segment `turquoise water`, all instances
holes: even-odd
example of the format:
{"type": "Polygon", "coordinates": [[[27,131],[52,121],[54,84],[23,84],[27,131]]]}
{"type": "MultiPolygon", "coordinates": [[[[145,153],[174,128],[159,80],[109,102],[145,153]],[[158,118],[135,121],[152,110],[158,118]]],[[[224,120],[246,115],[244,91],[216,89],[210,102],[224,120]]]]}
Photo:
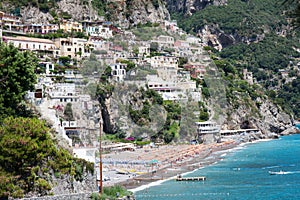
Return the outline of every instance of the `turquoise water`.
{"type": "Polygon", "coordinates": [[[206,176],[207,180],[203,182],[177,182],[173,180],[167,181],[160,184],[135,193],[137,200],[151,199],[164,200],[168,199],[177,200],[194,200],[198,199],[213,200],[268,200],[293,200],[300,199],[300,135],[293,135],[283,137],[277,140],[249,144],[227,153],[223,158],[223,160],[213,165],[196,171],[185,176],[206,176]],[[290,173],[282,175],[270,175],[268,171],[279,171],[282,170],[290,173]]]}

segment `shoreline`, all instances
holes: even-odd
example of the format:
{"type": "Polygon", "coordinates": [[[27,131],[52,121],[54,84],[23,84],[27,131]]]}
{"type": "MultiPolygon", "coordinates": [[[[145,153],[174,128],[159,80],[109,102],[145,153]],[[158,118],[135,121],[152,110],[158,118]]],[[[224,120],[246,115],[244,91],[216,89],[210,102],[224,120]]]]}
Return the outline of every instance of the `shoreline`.
{"type": "Polygon", "coordinates": [[[185,175],[193,172],[196,170],[212,165],[218,162],[229,152],[237,148],[243,148],[244,145],[250,144],[278,139],[282,136],[295,134],[299,134],[299,130],[294,128],[286,131],[282,134],[276,134],[262,135],[262,137],[258,137],[257,135],[253,135],[245,137],[235,136],[221,143],[188,145],[187,144],[175,145],[164,145],[158,148],[144,149],[139,149],[133,152],[127,152],[113,153],[106,155],[106,158],[121,162],[126,161],[128,162],[125,164],[113,164],[107,165],[108,174],[111,178],[109,182],[104,182],[104,186],[108,186],[119,185],[134,193],[141,190],[157,185],[169,180],[175,179],[178,174],[182,174],[185,175]],[[142,162],[156,160],[157,163],[145,166],[133,162],[142,162]],[[122,169],[131,173],[121,174],[116,171],[122,169]]]}
{"type": "MultiPolygon", "coordinates": [[[[176,165],[173,165],[172,168],[168,167],[163,168],[156,171],[155,174],[148,173],[144,175],[140,175],[137,179],[132,178],[125,181],[117,183],[124,187],[128,190],[134,193],[148,188],[154,186],[159,185],[164,182],[175,179],[178,174],[186,175],[192,173],[197,170],[210,166],[220,161],[226,155],[228,151],[232,151],[236,149],[242,148],[247,145],[261,142],[265,142],[269,141],[280,138],[265,138],[263,139],[258,139],[253,141],[243,142],[239,142],[235,141],[229,145],[223,146],[222,148],[218,148],[212,149],[212,151],[208,154],[200,157],[200,156],[184,162],[182,162],[180,166],[176,165]],[[158,178],[162,179],[151,179],[151,177],[158,178]],[[176,169],[178,170],[171,170],[176,169]]],[[[299,132],[296,132],[292,134],[285,134],[279,136],[284,136],[296,134],[299,134],[299,132]]]]}
{"type": "Polygon", "coordinates": [[[128,190],[134,193],[152,186],[158,185],[166,181],[170,180],[175,179],[178,174],[186,175],[192,173],[196,170],[209,166],[216,163],[221,160],[225,152],[224,151],[231,150],[238,147],[244,143],[238,143],[234,141],[228,144],[224,145],[224,143],[220,143],[221,145],[211,149],[208,154],[196,156],[190,159],[185,160],[181,162],[172,164],[172,166],[166,166],[157,170],[153,173],[149,173],[139,176],[135,178],[128,179],[125,181],[117,183],[124,187],[128,190]]]}

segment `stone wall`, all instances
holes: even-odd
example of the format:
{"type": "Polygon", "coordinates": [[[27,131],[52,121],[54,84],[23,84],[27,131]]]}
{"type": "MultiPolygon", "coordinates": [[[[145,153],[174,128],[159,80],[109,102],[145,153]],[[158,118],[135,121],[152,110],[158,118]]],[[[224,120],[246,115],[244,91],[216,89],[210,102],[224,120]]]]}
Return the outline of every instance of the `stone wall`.
{"type": "Polygon", "coordinates": [[[90,199],[91,195],[91,193],[78,193],[74,194],[58,195],[50,196],[36,197],[26,198],[21,199],[23,200],[63,200],[61,199],[66,200],[85,200],[90,199]]]}

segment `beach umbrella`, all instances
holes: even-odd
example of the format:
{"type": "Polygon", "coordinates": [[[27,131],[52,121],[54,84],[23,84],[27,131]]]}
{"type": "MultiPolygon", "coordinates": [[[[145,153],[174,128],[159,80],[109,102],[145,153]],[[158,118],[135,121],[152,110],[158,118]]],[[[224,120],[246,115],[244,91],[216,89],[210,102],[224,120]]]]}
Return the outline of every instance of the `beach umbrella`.
{"type": "Polygon", "coordinates": [[[150,164],[154,164],[158,163],[158,160],[154,159],[149,162],[150,164]]]}

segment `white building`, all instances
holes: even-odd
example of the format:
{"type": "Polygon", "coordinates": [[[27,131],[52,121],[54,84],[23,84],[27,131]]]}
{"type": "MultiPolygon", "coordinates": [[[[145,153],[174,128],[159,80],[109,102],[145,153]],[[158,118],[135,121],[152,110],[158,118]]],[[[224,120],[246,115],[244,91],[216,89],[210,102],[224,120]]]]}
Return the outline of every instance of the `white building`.
{"type": "Polygon", "coordinates": [[[54,64],[51,62],[40,62],[39,65],[41,71],[43,71],[43,73],[50,74],[52,70],[53,72],[54,68],[54,64]]]}
{"type": "Polygon", "coordinates": [[[186,102],[188,99],[187,95],[179,88],[177,86],[176,82],[172,81],[168,81],[164,80],[160,77],[157,75],[147,75],[146,79],[148,88],[156,91],[161,95],[164,100],[178,101],[182,101],[186,102]]]}
{"type": "Polygon", "coordinates": [[[107,39],[111,38],[112,36],[113,38],[113,33],[111,29],[109,27],[105,27],[101,25],[97,26],[90,26],[86,28],[86,33],[90,36],[97,37],[101,37],[107,39]]]}
{"type": "Polygon", "coordinates": [[[207,122],[196,122],[197,128],[198,139],[199,141],[205,143],[203,144],[208,144],[218,142],[220,139],[220,126],[218,126],[215,122],[209,121],[205,121],[207,122]]]}
{"type": "Polygon", "coordinates": [[[170,30],[172,32],[178,32],[179,28],[177,24],[177,21],[175,20],[169,21],[165,20],[164,23],[164,28],[166,31],[170,30]]]}
{"type": "Polygon", "coordinates": [[[86,49],[87,41],[86,39],[78,38],[57,38],[54,43],[59,50],[57,53],[58,55],[56,56],[68,56],[71,58],[76,58],[87,57],[91,51],[92,49],[86,49]]]}
{"type": "Polygon", "coordinates": [[[157,68],[161,67],[166,66],[173,68],[178,69],[178,58],[173,56],[155,56],[153,57],[147,59],[147,60],[153,68],[157,68]]]}
{"type": "Polygon", "coordinates": [[[200,45],[201,43],[201,39],[198,37],[192,36],[188,36],[186,39],[186,40],[189,44],[193,44],[200,45]]]}
{"type": "Polygon", "coordinates": [[[177,78],[178,64],[177,57],[169,56],[153,56],[155,57],[147,58],[147,60],[153,68],[157,70],[158,76],[165,81],[174,82],[176,82],[177,78]]]}
{"type": "Polygon", "coordinates": [[[82,82],[83,78],[83,76],[82,75],[75,72],[73,71],[75,70],[66,70],[64,75],[65,81],[69,82],[80,83],[82,82]]]}
{"type": "Polygon", "coordinates": [[[21,36],[14,37],[6,36],[4,38],[3,36],[3,41],[8,42],[6,43],[11,43],[17,48],[21,50],[26,50],[38,52],[49,55],[53,56],[54,50],[55,52],[56,47],[53,41],[48,39],[33,38],[21,36]]]}
{"type": "Polygon", "coordinates": [[[174,46],[174,42],[175,42],[173,37],[169,36],[161,35],[158,37],[156,38],[158,39],[151,41],[153,42],[157,42],[159,46],[160,49],[167,48],[173,48],[174,46]]]}
{"type": "Polygon", "coordinates": [[[102,39],[98,37],[90,37],[88,43],[93,45],[93,49],[95,50],[104,51],[108,52],[110,48],[110,42],[102,39]]]}
{"type": "Polygon", "coordinates": [[[74,83],[57,83],[59,84],[54,84],[52,88],[50,89],[49,90],[48,94],[51,99],[55,102],[60,103],[64,102],[65,103],[73,102],[77,102],[79,97],[77,94],[74,83]]]}
{"type": "Polygon", "coordinates": [[[111,73],[113,81],[114,80],[118,82],[120,82],[124,81],[125,75],[126,77],[126,72],[127,64],[119,63],[114,63],[116,64],[111,64],[110,66],[112,70],[111,73]]]}
{"type": "Polygon", "coordinates": [[[140,58],[150,56],[150,45],[145,45],[147,46],[139,46],[138,51],[138,57],[140,58]]]}
{"type": "Polygon", "coordinates": [[[247,69],[243,69],[243,76],[244,80],[245,80],[251,85],[255,84],[254,83],[253,79],[253,75],[252,72],[248,72],[248,70],[247,69]]]}

